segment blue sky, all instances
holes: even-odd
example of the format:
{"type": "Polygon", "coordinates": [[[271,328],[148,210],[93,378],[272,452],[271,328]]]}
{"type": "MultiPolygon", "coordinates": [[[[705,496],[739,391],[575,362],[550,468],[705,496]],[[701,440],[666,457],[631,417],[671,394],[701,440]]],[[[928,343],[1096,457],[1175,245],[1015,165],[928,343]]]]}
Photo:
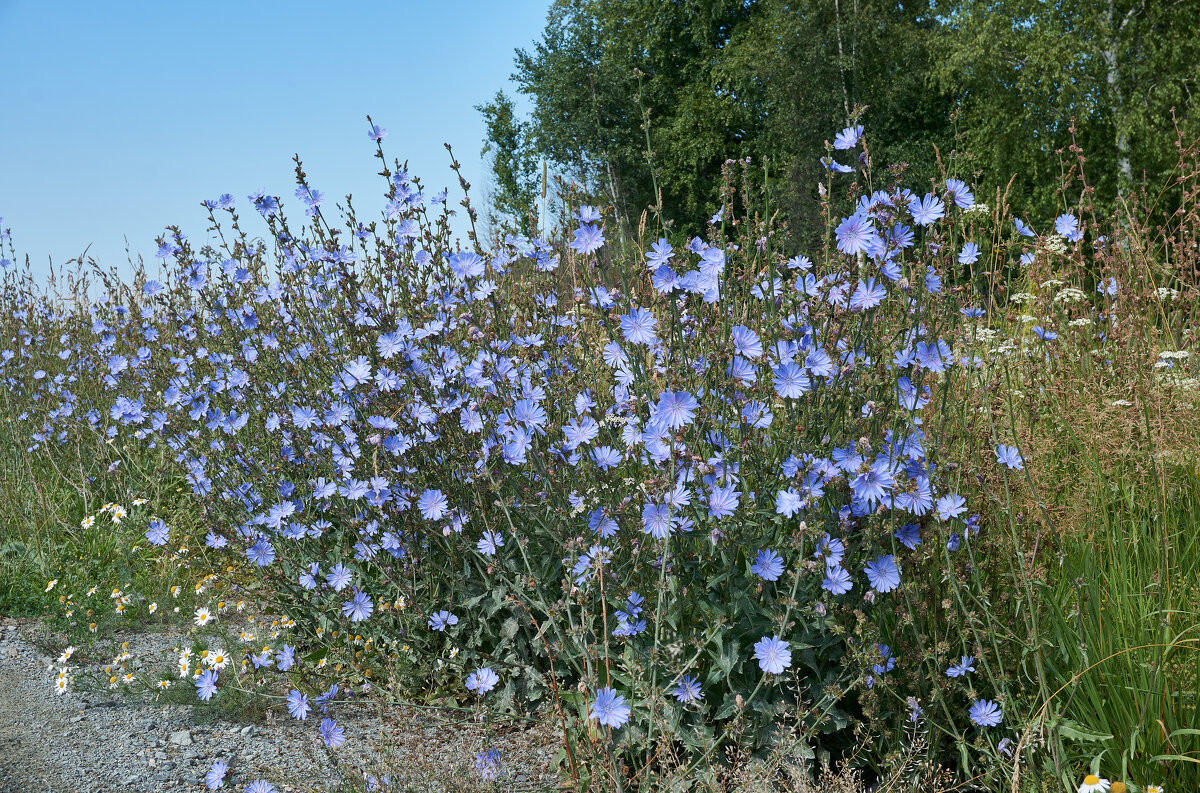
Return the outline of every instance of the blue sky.
{"type": "Polygon", "coordinates": [[[205,215],[198,202],[229,191],[245,210],[247,194],[262,187],[295,205],[292,155],[299,152],[313,186],[326,192],[328,206],[350,192],[359,211],[380,206],[383,184],[367,133],[366,114],[390,131],[384,152],[405,160],[428,187],[455,186],[442,143],[450,141],[479,202],[484,179],[480,152],[484,126],[473,107],[510,85],[514,48],[527,46],[541,33],[548,0],[506,0],[502,2],[228,2],[65,2],[0,0],[0,216],[12,230],[19,254],[30,253],[39,277],[47,271],[47,256],[59,264],[86,248],[104,265],[116,264],[125,272],[125,240],[153,266],[154,239],[166,224],[178,223],[193,240],[204,237],[205,215]]]}

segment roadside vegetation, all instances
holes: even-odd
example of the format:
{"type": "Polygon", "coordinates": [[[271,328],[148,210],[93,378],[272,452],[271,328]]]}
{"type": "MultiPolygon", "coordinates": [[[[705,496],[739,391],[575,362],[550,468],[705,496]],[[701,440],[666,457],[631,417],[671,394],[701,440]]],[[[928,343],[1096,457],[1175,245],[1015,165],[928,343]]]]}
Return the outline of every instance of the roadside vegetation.
{"type": "MultiPolygon", "coordinates": [[[[330,751],[346,745],[338,706],[363,697],[456,707],[496,724],[532,717],[558,725],[562,781],[577,790],[808,790],[821,776],[879,790],[1190,790],[1200,782],[1200,619],[1200,348],[1200,206],[1196,151],[1182,138],[1162,192],[1130,192],[1113,212],[1097,213],[1083,158],[1069,151],[1054,216],[1016,215],[1003,190],[977,195],[950,156],[931,180],[873,161],[870,131],[853,124],[813,157],[823,169],[812,247],[793,248],[772,205],[769,172],[748,159],[724,163],[718,207],[698,235],[678,234],[653,205],[632,228],[585,194],[560,193],[563,214],[552,228],[450,239],[454,197],[429,189],[384,152],[385,130],[372,124],[385,198],[367,217],[347,203],[331,208],[297,162],[295,202],[267,193],[209,199],[203,237],[173,226],[159,241],[157,272],[139,266],[125,279],[89,264],[35,285],[3,229],[0,613],[43,619],[77,648],[129,627],[173,620],[195,631],[174,668],[126,674],[121,656],[101,684],[137,695],[251,710],[250,699],[306,722],[330,751]]],[[[504,757],[487,749],[474,759],[481,780],[505,789],[504,757]]],[[[82,685],[65,650],[47,686],[82,685]]],[[[222,784],[266,791],[270,782],[233,777],[222,784]]],[[[370,790],[388,783],[347,773],[370,790]]]]}

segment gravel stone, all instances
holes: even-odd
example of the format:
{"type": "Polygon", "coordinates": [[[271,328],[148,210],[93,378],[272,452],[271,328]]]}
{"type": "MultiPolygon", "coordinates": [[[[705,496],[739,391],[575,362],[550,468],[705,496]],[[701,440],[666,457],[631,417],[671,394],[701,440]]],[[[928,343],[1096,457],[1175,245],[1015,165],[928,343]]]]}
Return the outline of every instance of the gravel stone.
{"type": "MultiPolygon", "coordinates": [[[[377,705],[364,696],[353,703],[338,703],[330,712],[347,731],[347,745],[331,753],[317,739],[314,721],[298,722],[272,710],[258,726],[223,721],[196,723],[192,706],[170,706],[97,692],[54,693],[45,657],[23,634],[33,635],[37,625],[2,624],[0,631],[0,793],[204,793],[204,776],[212,762],[220,759],[230,767],[224,788],[237,791],[259,778],[269,780],[280,793],[315,793],[346,789],[345,780],[362,781],[364,773],[402,780],[405,790],[465,793],[497,789],[482,782],[472,768],[475,755],[485,747],[484,725],[464,722],[460,711],[439,715],[432,710],[389,705],[381,719],[377,705]]],[[[513,793],[555,791],[558,780],[551,765],[561,743],[547,718],[531,729],[524,724],[493,724],[489,746],[500,751],[506,773],[499,788],[513,793]]],[[[121,634],[116,641],[130,641],[132,653],[148,668],[169,668],[182,633],[121,634]]]]}

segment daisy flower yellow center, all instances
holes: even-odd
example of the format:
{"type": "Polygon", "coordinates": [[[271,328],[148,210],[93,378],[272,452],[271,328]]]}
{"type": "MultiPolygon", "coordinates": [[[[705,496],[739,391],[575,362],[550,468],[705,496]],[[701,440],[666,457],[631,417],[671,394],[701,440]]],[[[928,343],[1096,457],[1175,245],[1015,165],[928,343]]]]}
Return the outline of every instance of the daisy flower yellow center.
{"type": "Polygon", "coordinates": [[[1099,777],[1095,775],[1089,775],[1084,778],[1084,784],[1089,785],[1095,785],[1099,784],[1099,777]]]}

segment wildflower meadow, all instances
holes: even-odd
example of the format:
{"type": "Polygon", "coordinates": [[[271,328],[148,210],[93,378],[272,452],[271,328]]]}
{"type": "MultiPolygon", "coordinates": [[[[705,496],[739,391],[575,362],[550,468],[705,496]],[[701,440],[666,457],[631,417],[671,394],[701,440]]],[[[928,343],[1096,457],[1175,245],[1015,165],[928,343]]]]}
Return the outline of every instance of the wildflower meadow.
{"type": "MultiPolygon", "coordinates": [[[[698,235],[678,234],[652,205],[631,225],[594,195],[562,186],[555,216],[526,232],[481,226],[469,192],[430,187],[387,148],[387,129],[371,120],[361,143],[375,149],[379,194],[334,202],[297,166],[289,189],[213,197],[157,240],[157,257],[125,275],[85,261],[35,280],[21,251],[37,246],[3,225],[0,612],[39,618],[57,643],[44,685],[65,691],[81,687],[246,719],[263,712],[302,723],[343,772],[313,790],[406,790],[386,769],[364,765],[343,725],[361,703],[448,708],[499,733],[535,720],[553,727],[561,787],[581,791],[1185,791],[1200,788],[1200,433],[1200,159],[1181,139],[1169,212],[1152,192],[1131,193],[1114,216],[1094,211],[1084,161],[1067,152],[1057,215],[1024,216],[1004,192],[978,193],[955,157],[924,182],[873,158],[871,128],[830,129],[807,248],[782,230],[760,161],[726,161],[718,204],[698,235]],[[182,630],[175,662],[165,669],[105,643],[122,631],[182,630]],[[115,654],[104,676],[83,673],[77,654],[115,654]],[[452,233],[452,217],[470,221],[466,240],[452,233]]],[[[207,768],[206,787],[270,792],[279,782],[222,758],[207,768]]],[[[467,759],[482,790],[519,789],[502,751],[489,747],[467,759]]]]}

